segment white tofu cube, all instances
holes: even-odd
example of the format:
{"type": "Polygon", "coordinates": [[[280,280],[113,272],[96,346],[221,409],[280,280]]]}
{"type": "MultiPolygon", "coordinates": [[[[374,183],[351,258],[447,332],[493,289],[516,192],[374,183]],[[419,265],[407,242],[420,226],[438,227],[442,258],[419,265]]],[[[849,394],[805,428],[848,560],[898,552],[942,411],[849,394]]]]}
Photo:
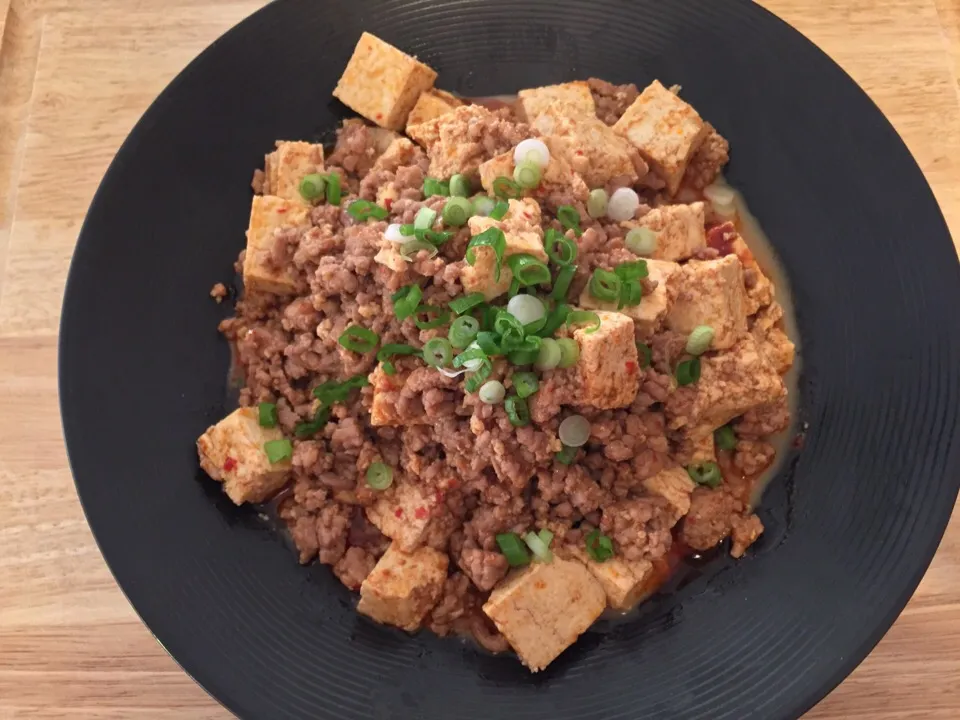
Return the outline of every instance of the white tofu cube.
{"type": "Polygon", "coordinates": [[[555,556],[552,563],[535,563],[521,570],[513,572],[493,590],[483,609],[517,653],[522,663],[534,672],[544,669],[565,649],[574,643],[602,613],[606,605],[605,591],[581,563],[555,556]]]}
{"type": "Polygon", "coordinates": [[[513,278],[512,273],[506,263],[506,258],[519,254],[528,254],[546,263],[548,258],[543,246],[543,235],[540,223],[541,214],[539,206],[533,199],[509,200],[510,208],[502,220],[498,221],[488,217],[476,216],[469,218],[468,225],[472,236],[476,236],[494,227],[499,228],[504,234],[506,245],[499,280],[496,275],[496,255],[492,248],[484,245],[476,248],[474,265],[465,265],[461,273],[461,280],[467,292],[482,292],[488,301],[508,291],[513,278]]]}
{"type": "Polygon", "coordinates": [[[431,120],[407,127],[407,131],[410,137],[426,149],[430,159],[429,175],[436,178],[448,178],[455,174],[464,174],[472,180],[477,177],[480,164],[487,158],[505,151],[508,147],[504,140],[489,147],[484,147],[482,152],[477,152],[477,133],[483,134],[485,130],[503,122],[500,118],[485,107],[478,105],[464,105],[431,120]]]}
{"type": "MultiPolygon", "coordinates": [[[[648,277],[658,284],[652,292],[643,295],[638,305],[625,307],[618,311],[634,320],[636,338],[641,339],[648,339],[661,328],[664,319],[678,292],[678,287],[675,279],[681,270],[681,266],[670,261],[647,260],[648,277]]],[[[578,302],[582,308],[596,310],[617,311],[617,302],[602,302],[593,297],[587,285],[582,292],[578,302]]]]}
{"type": "Polygon", "coordinates": [[[294,227],[306,224],[309,208],[299,203],[272,196],[254,196],[252,203],[243,268],[243,277],[245,289],[249,292],[266,292],[276,294],[290,294],[295,292],[297,288],[296,281],[287,270],[274,267],[269,260],[274,240],[275,232],[286,227],[294,227]]]}
{"type": "Polygon", "coordinates": [[[752,321],[751,333],[760,346],[762,352],[777,371],[781,375],[787,372],[793,364],[795,359],[795,346],[783,330],[781,320],[783,313],[782,307],[778,303],[774,302],[759,311],[752,321]]]}
{"type": "Polygon", "coordinates": [[[414,163],[418,154],[422,152],[415,144],[405,137],[398,137],[390,142],[374,163],[373,170],[395,172],[399,167],[409,165],[414,163]]]}
{"type": "Polygon", "coordinates": [[[677,280],[679,289],[677,296],[667,315],[666,325],[676,332],[689,333],[699,325],[709,325],[715,333],[711,349],[725,349],[731,347],[747,329],[746,302],[742,265],[736,255],[731,254],[710,261],[691,261],[683,266],[677,280]]]}
{"type": "Polygon", "coordinates": [[[376,502],[366,508],[367,519],[387,537],[394,541],[397,547],[405,552],[412,552],[422,544],[424,536],[440,503],[435,493],[426,491],[416,484],[398,478],[390,489],[379,494],[376,502]]]}
{"type": "MultiPolygon", "coordinates": [[[[641,483],[648,492],[665,498],[675,510],[673,524],[689,512],[691,502],[690,497],[695,488],[694,483],[685,469],[681,467],[674,467],[662,471],[646,479],[641,483]]],[[[709,437],[712,446],[712,433],[709,437]]]]}
{"type": "Polygon", "coordinates": [[[362,116],[382,127],[394,130],[403,130],[409,114],[421,93],[432,87],[437,75],[433,69],[371,34],[364,31],[332,95],[362,116]]]}
{"type": "Polygon", "coordinates": [[[701,374],[698,381],[690,385],[678,388],[666,399],[665,408],[669,429],[716,429],[753,408],[775,402],[786,395],[786,389],[780,376],[772,366],[751,334],[745,332],[732,348],[714,355],[710,354],[701,357],[701,374]]]}
{"type": "Polygon", "coordinates": [[[277,143],[277,149],[266,157],[265,168],[267,184],[264,190],[264,195],[273,195],[292,202],[307,204],[299,193],[299,185],[304,176],[324,171],[324,150],[322,145],[303,142],[292,142],[282,141],[277,143]]]}
{"type": "Polygon", "coordinates": [[[550,109],[568,117],[595,116],[596,108],[588,83],[584,81],[575,81],[566,83],[523,90],[519,91],[515,107],[518,115],[532,123],[541,114],[550,109]]]}
{"type": "Polygon", "coordinates": [[[608,605],[614,609],[624,611],[631,609],[651,592],[651,581],[654,575],[653,566],[649,560],[643,559],[633,561],[615,557],[602,562],[594,561],[582,547],[574,546],[569,548],[569,553],[585,566],[599,583],[605,592],[608,605]]]}
{"type": "Polygon", "coordinates": [[[628,229],[644,227],[657,233],[657,247],[651,258],[678,262],[692,257],[695,252],[707,247],[705,228],[705,207],[703,202],[695,202],[688,205],[669,205],[655,208],[638,220],[624,221],[621,226],[628,229]]]}
{"type": "Polygon", "coordinates": [[[580,405],[588,405],[601,409],[609,409],[627,407],[633,402],[639,389],[640,376],[633,320],[622,313],[598,311],[601,322],[600,328],[591,334],[585,327],[577,327],[571,334],[580,347],[580,355],[576,365],[571,370],[576,378],[577,395],[573,403],[580,405]]]}
{"type": "Polygon", "coordinates": [[[746,311],[748,315],[752,315],[773,302],[775,295],[774,285],[764,273],[751,250],[741,236],[737,235],[731,244],[731,248],[740,260],[745,270],[753,273],[752,282],[746,284],[746,311]]]}
{"type": "Polygon", "coordinates": [[[404,553],[393,542],[361,585],[360,598],[357,610],[380,623],[392,625],[411,632],[417,630],[427,614],[439,601],[447,575],[448,563],[447,555],[431,548],[421,548],[411,553],[404,553]]]}
{"type": "Polygon", "coordinates": [[[627,138],[634,145],[649,164],[666,183],[671,195],[675,194],[679,188],[688,164],[710,131],[694,108],[656,81],[647,87],[614,125],[614,130],[627,138]]]}
{"type": "MultiPolygon", "coordinates": [[[[542,202],[559,190],[564,194],[568,193],[577,200],[585,202],[590,192],[583,178],[573,168],[566,158],[566,144],[562,139],[551,136],[545,136],[540,138],[548,148],[550,155],[550,162],[542,171],[541,184],[536,188],[524,190],[523,194],[542,202]]],[[[481,185],[487,192],[492,194],[494,182],[498,177],[504,176],[512,179],[515,167],[514,160],[514,150],[511,149],[479,165],[479,170],[481,185]]]]}
{"type": "Polygon", "coordinates": [[[409,115],[407,121],[408,128],[434,119],[464,105],[463,101],[449,93],[435,88],[421,93],[409,115]]]}
{"type": "Polygon", "coordinates": [[[264,449],[265,442],[284,439],[280,428],[264,428],[260,426],[258,408],[243,407],[236,410],[204,433],[196,442],[201,466],[211,478],[222,483],[224,491],[235,504],[263,502],[278,491],[287,481],[291,467],[289,460],[271,464],[264,449]]]}

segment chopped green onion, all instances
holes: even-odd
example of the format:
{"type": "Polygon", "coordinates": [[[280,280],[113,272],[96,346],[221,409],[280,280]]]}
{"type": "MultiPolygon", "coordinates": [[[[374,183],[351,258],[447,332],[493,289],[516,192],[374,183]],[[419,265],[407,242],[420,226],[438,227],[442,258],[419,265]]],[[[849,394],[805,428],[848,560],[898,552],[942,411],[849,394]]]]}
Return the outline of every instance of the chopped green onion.
{"type": "Polygon", "coordinates": [[[328,421],[331,412],[329,405],[321,405],[317,409],[312,420],[305,422],[298,423],[294,428],[294,433],[296,437],[302,439],[310,437],[314,435],[324,427],[328,421]]]}
{"type": "Polygon", "coordinates": [[[524,325],[524,331],[526,336],[530,336],[534,335],[539,336],[542,330],[545,327],[548,317],[545,312],[544,315],[539,319],[524,325]]]}
{"type": "Polygon", "coordinates": [[[479,389],[478,396],[480,400],[486,404],[497,404],[503,400],[505,396],[505,390],[504,385],[499,381],[495,380],[491,380],[484,383],[479,389]]]}
{"type": "Polygon", "coordinates": [[[571,311],[571,306],[565,303],[560,303],[553,309],[547,317],[547,321],[543,328],[537,333],[541,336],[545,338],[553,335],[558,329],[564,325],[571,311]]]}
{"type": "Polygon", "coordinates": [[[461,197],[465,198],[469,196],[471,188],[470,187],[470,183],[467,177],[461,174],[454,174],[449,181],[449,194],[453,197],[461,197]]]}
{"type": "Polygon", "coordinates": [[[414,321],[417,327],[422,330],[434,329],[443,326],[449,321],[450,313],[442,308],[430,305],[420,305],[417,309],[414,315],[414,321]],[[436,316],[431,320],[421,320],[419,315],[432,315],[436,316]]]}
{"type": "Polygon", "coordinates": [[[582,415],[576,414],[567,417],[560,424],[558,428],[558,436],[560,440],[565,446],[576,447],[581,447],[587,443],[591,434],[591,424],[589,420],[582,415]]]}
{"type": "Polygon", "coordinates": [[[571,265],[576,260],[578,253],[578,248],[574,241],[568,238],[553,228],[548,228],[545,234],[545,249],[549,258],[558,265],[563,266],[571,265]]]}
{"type": "Polygon", "coordinates": [[[519,372],[513,374],[512,379],[513,385],[519,398],[524,399],[536,393],[539,388],[539,382],[535,373],[531,372],[519,372]]]}
{"type": "Polygon", "coordinates": [[[504,407],[509,420],[514,427],[522,427],[528,425],[530,422],[529,408],[525,400],[516,395],[512,395],[506,398],[504,407]]]}
{"type": "Polygon", "coordinates": [[[701,370],[700,357],[692,357],[694,358],[682,361],[677,365],[675,374],[678,386],[686,386],[695,382],[700,378],[701,370]]]}
{"type": "Polygon", "coordinates": [[[584,333],[591,334],[600,329],[601,325],[601,321],[599,315],[595,312],[589,311],[577,310],[571,312],[568,316],[566,322],[567,326],[571,326],[590,323],[588,327],[584,328],[584,333]]]}
{"type": "Polygon", "coordinates": [[[604,189],[600,188],[592,190],[589,194],[587,202],[587,211],[589,216],[594,219],[603,217],[606,213],[609,199],[608,195],[604,189]]]}
{"type": "Polygon", "coordinates": [[[413,223],[407,224],[402,224],[399,231],[402,236],[407,236],[407,237],[415,235],[415,229],[413,223]]]}
{"type": "Polygon", "coordinates": [[[556,341],[560,349],[561,357],[557,367],[563,369],[569,368],[575,365],[579,359],[580,351],[578,343],[573,338],[561,338],[556,341]]]}
{"type": "Polygon", "coordinates": [[[450,231],[443,231],[427,230],[425,231],[415,231],[418,235],[422,234],[422,239],[430,243],[435,246],[440,246],[449,240],[454,236],[454,232],[450,231]]]}
{"type": "Polygon", "coordinates": [[[423,188],[423,194],[425,198],[437,195],[444,195],[443,188],[443,184],[440,180],[433,178],[425,178],[423,188]]]}
{"type": "Polygon", "coordinates": [[[440,184],[441,186],[439,195],[449,197],[450,193],[449,181],[442,181],[440,184]]]}
{"type": "Polygon", "coordinates": [[[425,206],[419,209],[414,219],[414,223],[413,223],[415,231],[420,230],[425,231],[431,229],[437,217],[437,211],[425,206]]]}
{"type": "Polygon", "coordinates": [[[503,353],[508,354],[519,349],[524,340],[525,332],[520,322],[511,316],[513,323],[500,319],[508,313],[502,311],[498,316],[493,329],[500,334],[500,339],[499,344],[503,353]]]}
{"type": "Polygon", "coordinates": [[[515,254],[507,258],[507,263],[514,277],[522,288],[549,282],[551,278],[549,268],[541,261],[531,255],[525,254],[515,254]]]}
{"type": "Polygon", "coordinates": [[[489,217],[495,220],[499,221],[503,219],[509,210],[509,203],[504,200],[499,200],[489,213],[489,217]]]}
{"type": "Polygon", "coordinates": [[[393,471],[391,467],[381,462],[375,462],[370,464],[366,472],[366,479],[367,485],[376,490],[385,490],[393,483],[393,471]]]}
{"type": "Polygon", "coordinates": [[[509,362],[513,365],[518,366],[532,365],[536,360],[539,354],[539,350],[529,349],[516,349],[518,350],[511,351],[507,357],[509,362]]]}
{"type": "Polygon", "coordinates": [[[529,162],[523,162],[515,167],[514,174],[514,180],[519,187],[525,189],[531,189],[535,188],[540,184],[541,176],[541,169],[538,164],[529,162]]]}
{"type": "Polygon", "coordinates": [[[394,365],[390,362],[390,358],[397,356],[415,355],[420,351],[416,348],[408,344],[386,344],[378,352],[376,358],[382,365],[384,372],[389,375],[395,374],[396,370],[394,365]]]}
{"type": "Polygon", "coordinates": [[[275,428],[278,422],[278,415],[276,403],[260,402],[258,408],[258,418],[260,426],[266,428],[275,428]]]}
{"type": "Polygon", "coordinates": [[[496,227],[492,227],[487,230],[473,237],[468,244],[465,256],[466,262],[471,266],[475,264],[476,258],[476,252],[479,247],[488,246],[494,251],[496,260],[494,278],[495,282],[499,281],[504,254],[506,247],[506,240],[503,231],[496,227]]]}
{"type": "Polygon", "coordinates": [[[516,277],[512,277],[510,285],[507,294],[509,299],[511,299],[518,295],[521,288],[520,281],[516,277]]]}
{"type": "Polygon", "coordinates": [[[546,543],[541,539],[539,535],[531,531],[525,534],[523,540],[537,559],[542,562],[548,563],[552,561],[553,555],[546,543]]]}
{"type": "Polygon", "coordinates": [[[605,302],[612,302],[619,299],[622,282],[620,278],[615,273],[599,268],[594,270],[589,282],[589,291],[592,297],[605,302]]]}
{"type": "Polygon", "coordinates": [[[454,300],[449,303],[450,308],[457,316],[461,315],[483,303],[485,298],[482,292],[474,292],[454,300]]]}
{"type": "Polygon", "coordinates": [[[636,254],[642,256],[649,256],[656,252],[658,241],[658,234],[649,228],[643,227],[631,229],[627,234],[625,240],[625,244],[627,248],[636,254]]]}
{"type": "Polygon", "coordinates": [[[465,381],[464,386],[466,392],[471,393],[476,392],[485,382],[489,377],[492,372],[493,367],[492,362],[489,358],[484,357],[480,364],[470,377],[465,381]]]}
{"type": "Polygon", "coordinates": [[[734,429],[729,425],[724,425],[714,431],[714,439],[716,444],[719,449],[728,451],[736,449],[737,439],[734,429]]]}
{"type": "Polygon", "coordinates": [[[618,310],[624,307],[633,307],[641,303],[642,297],[642,286],[638,280],[624,280],[621,287],[618,305],[618,310]]]}
{"type": "Polygon", "coordinates": [[[648,268],[645,260],[637,260],[639,261],[624,262],[617,265],[614,269],[614,273],[624,281],[641,279],[648,277],[648,268]]]}
{"type": "Polygon", "coordinates": [[[328,204],[340,206],[341,198],[341,183],[339,175],[337,173],[331,172],[326,177],[326,199],[328,204]]]}
{"type": "Polygon", "coordinates": [[[299,187],[299,192],[302,198],[309,202],[323,198],[326,186],[326,180],[323,174],[314,173],[304,176],[301,181],[299,187]]]}
{"type": "Polygon", "coordinates": [[[482,361],[488,358],[486,353],[478,347],[471,347],[467,349],[453,358],[453,366],[456,368],[464,367],[469,370],[480,366],[479,364],[471,361],[482,361]]]}
{"type": "Polygon", "coordinates": [[[495,332],[482,331],[477,334],[475,341],[480,349],[488,356],[500,355],[502,352],[498,342],[498,336],[495,332]]]}
{"type": "Polygon", "coordinates": [[[447,225],[457,227],[465,225],[472,212],[472,206],[469,200],[464,197],[452,197],[445,203],[442,214],[442,219],[447,225]]]}
{"type": "Polygon", "coordinates": [[[571,465],[575,459],[579,449],[574,447],[563,446],[562,450],[555,454],[555,460],[565,465],[571,465]]]}
{"type": "Polygon", "coordinates": [[[451,343],[447,339],[438,337],[427,341],[424,345],[422,351],[424,361],[429,365],[435,367],[445,367],[450,363],[452,356],[452,350],[451,343]]]}
{"type": "Polygon", "coordinates": [[[454,320],[449,329],[448,337],[451,344],[454,348],[463,349],[470,345],[474,340],[479,332],[480,324],[478,320],[469,316],[464,316],[454,320]]]}
{"type": "Polygon", "coordinates": [[[595,529],[585,537],[585,544],[587,553],[594,561],[602,563],[610,559],[614,556],[614,551],[612,541],[609,537],[601,533],[599,529],[595,529]]]}
{"type": "Polygon", "coordinates": [[[372,218],[380,220],[387,218],[389,214],[388,210],[370,201],[362,199],[357,199],[348,206],[347,211],[355,220],[362,222],[372,218]]]}
{"type": "Polygon", "coordinates": [[[479,318],[481,325],[481,330],[492,331],[494,328],[494,324],[497,316],[500,311],[500,308],[487,304],[485,304],[479,307],[479,318]]]}
{"type": "Polygon", "coordinates": [[[702,463],[691,465],[687,467],[687,471],[692,480],[699,485],[705,485],[714,488],[718,487],[722,482],[722,474],[719,465],[715,462],[710,461],[702,463]]]}
{"type": "Polygon", "coordinates": [[[270,463],[275,464],[292,458],[293,450],[290,440],[285,438],[267,441],[264,445],[264,450],[270,463]]]}
{"type": "Polygon", "coordinates": [[[495,201],[486,195],[478,195],[473,198],[473,205],[474,213],[479,216],[489,216],[495,207],[495,201]]]}
{"type": "Polygon", "coordinates": [[[376,346],[379,341],[379,336],[369,329],[356,325],[352,325],[343,332],[338,339],[339,344],[349,350],[362,354],[372,351],[376,346]]]}
{"type": "Polygon", "coordinates": [[[554,538],[554,533],[547,528],[543,528],[538,532],[538,536],[545,545],[548,547],[554,538]]]}
{"type": "Polygon", "coordinates": [[[512,331],[519,335],[518,339],[522,339],[524,335],[523,325],[519,319],[507,310],[499,307],[494,324],[493,329],[502,336],[505,336],[512,331]]]}
{"type": "Polygon", "coordinates": [[[367,376],[362,374],[354,376],[343,382],[333,381],[327,381],[313,388],[312,395],[325,405],[330,405],[337,402],[345,402],[348,398],[352,390],[369,385],[370,384],[367,376]]]}
{"type": "Polygon", "coordinates": [[[581,233],[580,222],[580,216],[578,211],[573,207],[569,205],[564,205],[557,208],[556,218],[566,230],[573,230],[578,237],[581,233]]]}
{"type": "Polygon", "coordinates": [[[504,200],[509,199],[515,199],[520,197],[522,190],[519,184],[510,178],[504,176],[500,176],[495,179],[492,186],[494,194],[499,198],[504,200]]]}
{"type": "Polygon", "coordinates": [[[715,333],[713,327],[706,325],[701,325],[694,328],[689,335],[687,339],[685,348],[687,353],[691,355],[697,356],[701,355],[709,349],[713,341],[715,333]]]}
{"type": "Polygon", "coordinates": [[[644,369],[650,366],[652,362],[652,349],[646,344],[638,342],[636,343],[639,359],[639,368],[644,369]]]}
{"type": "Polygon", "coordinates": [[[543,371],[554,369],[559,365],[561,357],[561,352],[557,341],[551,338],[544,338],[541,345],[535,364],[536,369],[543,371]]]}
{"type": "MultiPolygon", "coordinates": [[[[426,251],[429,258],[435,257],[439,252],[435,244],[428,241],[424,238],[418,238],[405,242],[400,245],[399,253],[406,261],[411,261],[421,252],[426,251]]],[[[424,231],[418,231],[419,234],[424,231]]]]}
{"type": "Polygon", "coordinates": [[[496,541],[501,551],[512,568],[529,564],[530,560],[529,552],[517,534],[512,532],[507,533],[501,533],[496,535],[496,541]]]}
{"type": "Polygon", "coordinates": [[[416,309],[419,305],[422,297],[422,288],[416,284],[402,287],[390,297],[394,308],[394,313],[397,318],[401,322],[415,313],[416,309]]]}
{"type": "Polygon", "coordinates": [[[552,298],[559,301],[565,300],[571,284],[577,269],[577,265],[568,265],[562,267],[556,277],[551,294],[552,298]]]}

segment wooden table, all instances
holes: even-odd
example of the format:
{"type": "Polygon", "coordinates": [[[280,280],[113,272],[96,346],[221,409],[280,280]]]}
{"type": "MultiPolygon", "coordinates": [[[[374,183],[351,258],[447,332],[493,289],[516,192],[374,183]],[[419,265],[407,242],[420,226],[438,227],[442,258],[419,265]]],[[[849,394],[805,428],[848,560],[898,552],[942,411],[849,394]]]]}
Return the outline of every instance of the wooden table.
{"type": "MultiPolygon", "coordinates": [[[[0,718],[126,719],[231,717],[172,661],[137,618],[105,566],[81,512],[67,464],[58,415],[56,372],[57,328],[65,276],[82,218],[108,163],[139,116],[173,76],[218,35],[263,4],[255,0],[0,0],[0,465],[0,718]]],[[[764,4],[817,42],[865,88],[899,130],[931,183],[955,236],[960,238],[960,111],[957,76],[960,65],[960,0],[764,0],[764,4]]],[[[943,719],[960,717],[960,511],[954,519],[926,577],[902,617],[863,665],[807,717],[817,720],[906,718],[943,719]]]]}

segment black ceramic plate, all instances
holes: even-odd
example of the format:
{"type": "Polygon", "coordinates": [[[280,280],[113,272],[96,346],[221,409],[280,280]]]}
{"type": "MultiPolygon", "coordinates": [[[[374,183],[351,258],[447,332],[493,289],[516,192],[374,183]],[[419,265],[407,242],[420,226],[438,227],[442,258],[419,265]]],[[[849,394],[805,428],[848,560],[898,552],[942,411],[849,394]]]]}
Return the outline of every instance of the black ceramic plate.
{"type": "Polygon", "coordinates": [[[98,542],[120,585],[163,645],[206,689],[243,718],[555,718],[796,718],[838,684],[878,641],[908,600],[938,545],[960,484],[958,413],[960,402],[960,271],[948,231],[921,172],[886,119],[846,75],[803,37],[755,5],[738,1],[451,0],[441,3],[406,0],[285,1],[266,7],[223,37],[185,70],[151,107],[119,152],[92,204],[76,250],[63,311],[60,363],[63,422],[79,493],[98,542]],[[330,93],[361,31],[369,30],[436,67],[441,87],[480,97],[587,76],[644,84],[655,78],[682,84],[684,96],[732,142],[728,179],[744,192],[785,265],[795,293],[802,344],[801,414],[809,426],[804,446],[768,490],[761,514],[769,530],[742,563],[720,560],[686,585],[647,604],[638,618],[605,632],[590,632],[546,671],[532,677],[511,657],[491,657],[462,643],[380,627],[353,612],[354,599],[324,567],[300,568],[289,548],[248,509],[236,509],[199,471],[193,443],[202,430],[229,411],[226,383],[229,353],[215,326],[228,311],[206,296],[212,283],[226,278],[245,237],[252,171],[276,138],[328,138],[344,111],[330,93]]]}

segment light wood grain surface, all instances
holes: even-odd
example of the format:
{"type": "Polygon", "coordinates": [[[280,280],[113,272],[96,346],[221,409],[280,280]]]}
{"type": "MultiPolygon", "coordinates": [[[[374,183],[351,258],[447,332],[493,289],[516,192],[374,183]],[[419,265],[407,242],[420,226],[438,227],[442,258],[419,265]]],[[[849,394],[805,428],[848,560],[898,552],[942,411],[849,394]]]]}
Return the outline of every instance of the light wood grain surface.
{"type": "MultiPolygon", "coordinates": [[[[254,0],[0,0],[0,717],[98,720],[138,718],[224,719],[231,716],[187,677],[141,624],[107,570],[84,521],[67,464],[57,408],[56,335],[65,276],[82,218],[108,163],[135,121],[172,77],[218,35],[263,4],[254,0]]],[[[897,127],[928,178],[956,237],[960,238],[960,109],[957,80],[960,71],[960,0],[764,0],[763,4],[812,38],[860,83],[897,127]]],[[[870,657],[807,717],[814,720],[916,718],[947,720],[960,717],[960,515],[957,511],[932,566],[905,612],[870,657]]]]}

